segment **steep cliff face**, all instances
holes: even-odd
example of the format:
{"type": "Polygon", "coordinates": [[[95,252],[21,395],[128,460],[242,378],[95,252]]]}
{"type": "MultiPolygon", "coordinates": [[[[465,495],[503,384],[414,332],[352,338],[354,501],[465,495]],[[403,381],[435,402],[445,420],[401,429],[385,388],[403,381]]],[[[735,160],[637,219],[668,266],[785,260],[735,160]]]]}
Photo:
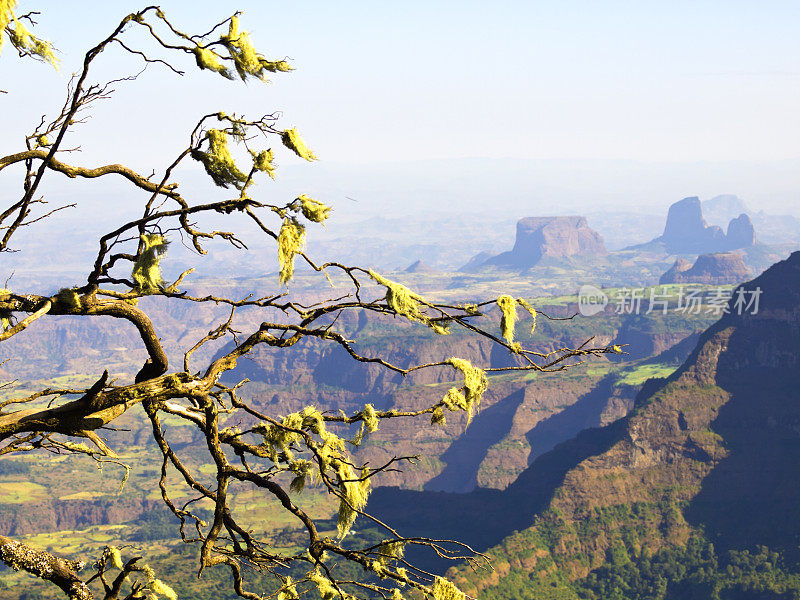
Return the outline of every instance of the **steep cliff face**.
{"type": "Polygon", "coordinates": [[[757,242],[755,228],[750,218],[745,212],[736,217],[729,222],[726,237],[726,245],[730,250],[754,246],[757,242]]]}
{"type": "Polygon", "coordinates": [[[585,432],[539,459],[508,489],[506,502],[531,507],[532,527],[515,533],[490,552],[497,560],[495,575],[483,576],[459,572],[457,579],[466,591],[489,593],[487,588],[500,589],[506,581],[539,572],[542,577],[558,571],[561,582],[578,579],[622,553],[627,560],[650,555],[661,547],[683,545],[693,532],[703,531],[717,548],[734,549],[764,545],[790,554],[796,553],[800,527],[795,511],[800,499],[796,468],[800,461],[800,297],[800,251],[741,288],[746,293],[760,294],[758,312],[729,313],[702,335],[695,351],[681,368],[666,381],[640,394],[632,415],[602,430],[585,432]],[[555,463],[571,465],[561,474],[553,486],[555,463]],[[541,504],[542,489],[547,487],[549,500],[541,504]]]}
{"type": "Polygon", "coordinates": [[[669,248],[679,249],[700,248],[705,248],[719,242],[725,237],[721,228],[714,226],[709,227],[703,218],[701,204],[698,197],[687,197],[675,203],[670,206],[664,231],[661,238],[669,248]]]}
{"type": "MultiPolygon", "coordinates": [[[[466,592],[484,597],[523,598],[578,598],[572,584],[602,566],[645,560],[661,549],[682,547],[694,536],[705,534],[719,552],[766,545],[796,560],[800,528],[795,509],[800,503],[797,466],[800,462],[800,297],[800,251],[739,289],[752,299],[758,298],[759,305],[741,313],[734,309],[701,335],[694,352],[670,378],[646,383],[631,414],[603,428],[586,430],[542,455],[503,492],[477,490],[471,494],[442,494],[376,490],[372,507],[383,517],[394,520],[409,534],[425,532],[444,538],[458,537],[480,550],[487,548],[495,563],[491,574],[463,569],[451,574],[466,592]]],[[[448,564],[431,560],[431,569],[445,569],[448,564]]],[[[758,598],[784,598],[776,593],[758,598]]]]}
{"type": "Polygon", "coordinates": [[[750,278],[751,274],[745,265],[742,256],[737,253],[729,252],[700,255],[693,265],[682,259],[678,259],[671,269],[664,273],[658,282],[662,284],[691,283],[716,285],[733,284],[742,282],[750,278]]]}
{"type": "Polygon", "coordinates": [[[79,529],[93,525],[125,523],[138,520],[142,516],[163,506],[160,501],[141,498],[122,497],[110,501],[106,498],[95,500],[51,500],[35,503],[7,505],[0,505],[0,529],[9,535],[17,535],[79,529]]]}
{"type": "Polygon", "coordinates": [[[607,253],[601,236],[589,227],[585,218],[578,216],[568,217],[532,217],[521,219],[517,224],[516,239],[513,249],[488,260],[483,264],[522,269],[533,267],[544,257],[564,258],[574,256],[603,256],[607,253]]]}

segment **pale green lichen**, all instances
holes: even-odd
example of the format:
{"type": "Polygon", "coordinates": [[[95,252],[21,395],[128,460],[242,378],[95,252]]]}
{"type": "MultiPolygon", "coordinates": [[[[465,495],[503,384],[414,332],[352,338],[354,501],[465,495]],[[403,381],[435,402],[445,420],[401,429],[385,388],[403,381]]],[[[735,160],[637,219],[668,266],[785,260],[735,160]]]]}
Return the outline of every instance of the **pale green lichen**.
{"type": "Polygon", "coordinates": [[[469,361],[460,358],[452,357],[447,362],[454,368],[462,373],[464,377],[464,386],[459,390],[455,388],[450,388],[442,401],[449,407],[454,406],[467,412],[468,418],[468,423],[472,419],[473,411],[479,404],[482,396],[488,386],[488,381],[485,372],[481,369],[472,365],[469,361]]]}
{"type": "Polygon", "coordinates": [[[293,218],[286,218],[283,222],[277,239],[278,247],[278,256],[280,269],[279,278],[280,284],[285,284],[290,281],[294,273],[294,265],[295,255],[303,250],[305,243],[305,227],[293,218]]]}
{"type": "Polygon", "coordinates": [[[367,433],[372,433],[378,429],[379,418],[372,404],[366,404],[361,414],[361,425],[355,437],[349,442],[355,446],[359,446],[367,433]]]}
{"type": "Polygon", "coordinates": [[[362,420],[368,432],[372,433],[378,430],[379,419],[373,405],[371,404],[366,404],[362,412],[362,420]]]}
{"type": "Polygon", "coordinates": [[[479,313],[479,308],[477,304],[466,304],[462,307],[466,313],[471,316],[478,315],[479,313]]]}
{"type": "Polygon", "coordinates": [[[230,21],[228,34],[219,39],[226,46],[234,62],[235,67],[242,80],[246,80],[251,75],[264,81],[268,81],[264,72],[287,72],[293,70],[291,66],[286,60],[270,61],[256,51],[253,45],[248,32],[240,30],[238,15],[234,15],[230,21]]]}
{"type": "Polygon", "coordinates": [[[14,18],[14,9],[17,3],[16,0],[0,0],[0,49],[1,51],[4,41],[4,31],[9,22],[14,18]]]}
{"type": "Polygon", "coordinates": [[[468,410],[469,406],[463,393],[458,388],[452,387],[448,391],[442,399],[443,404],[452,411],[463,410],[468,410]]]}
{"type": "Polygon", "coordinates": [[[274,152],[270,149],[259,152],[258,154],[254,154],[254,168],[261,172],[265,172],[270,178],[275,179],[275,167],[273,163],[274,159],[274,152]]]}
{"type": "Polygon", "coordinates": [[[532,319],[531,333],[535,332],[537,312],[528,302],[521,298],[514,299],[509,295],[502,295],[495,300],[501,311],[501,327],[502,335],[505,340],[510,346],[513,352],[521,352],[522,348],[519,343],[514,342],[515,332],[515,327],[517,319],[517,312],[516,308],[518,304],[530,314],[532,319]]]}
{"type": "Polygon", "coordinates": [[[201,46],[197,46],[191,50],[193,50],[198,67],[203,70],[209,70],[218,73],[228,79],[235,79],[228,68],[220,62],[220,57],[212,50],[201,46]]]}
{"type": "Polygon", "coordinates": [[[338,535],[341,539],[349,531],[357,516],[357,511],[361,511],[366,506],[371,486],[368,469],[364,469],[359,477],[354,471],[351,465],[338,459],[334,465],[339,483],[339,489],[341,496],[337,524],[338,535]]]}
{"type": "Polygon", "coordinates": [[[454,585],[453,583],[446,579],[441,577],[436,577],[433,585],[431,591],[434,600],[465,600],[465,594],[454,585]]]}
{"type": "Polygon", "coordinates": [[[310,460],[300,459],[299,460],[291,461],[289,465],[289,471],[293,473],[295,476],[290,483],[290,490],[294,492],[299,493],[303,491],[308,483],[313,483],[315,473],[314,464],[310,460]]]}
{"type": "Polygon", "coordinates": [[[501,311],[501,329],[503,338],[510,344],[514,342],[515,327],[517,316],[515,299],[508,295],[502,295],[495,300],[501,311]]]}
{"type": "Polygon", "coordinates": [[[177,595],[175,591],[169,586],[160,580],[155,578],[149,585],[151,590],[158,596],[163,596],[169,600],[177,600],[177,595]]]}
{"type": "Polygon", "coordinates": [[[270,423],[262,423],[256,426],[255,430],[262,434],[269,458],[277,463],[281,460],[280,453],[289,461],[289,469],[298,475],[309,471],[301,464],[303,461],[294,462],[291,445],[301,438],[299,431],[306,431],[318,435],[324,443],[316,445],[316,452],[323,469],[327,469],[331,464],[333,460],[341,457],[345,441],[327,430],[322,414],[313,406],[308,406],[299,412],[291,413],[282,419],[280,426],[270,423]]]}
{"type": "Polygon", "coordinates": [[[406,543],[402,541],[395,541],[382,544],[375,550],[378,554],[375,561],[384,566],[388,566],[392,561],[403,558],[404,554],[406,543]]]}
{"type": "Polygon", "coordinates": [[[295,128],[291,128],[282,132],[281,137],[283,144],[294,152],[300,157],[308,161],[312,161],[317,160],[317,156],[309,149],[300,135],[295,128]]]}
{"type": "Polygon", "coordinates": [[[295,202],[298,202],[302,213],[308,220],[318,223],[322,223],[328,218],[332,208],[319,201],[315,200],[304,194],[302,194],[296,198],[295,202]]]}
{"type": "Polygon", "coordinates": [[[261,60],[261,64],[264,69],[273,73],[278,72],[288,72],[294,70],[294,69],[287,60],[270,61],[262,58],[261,60]]]}
{"type": "Polygon", "coordinates": [[[211,129],[205,133],[209,148],[207,152],[196,149],[191,152],[191,157],[202,163],[207,173],[217,186],[226,188],[231,184],[239,190],[248,177],[237,167],[228,146],[228,133],[221,130],[211,129]]]}
{"type": "Polygon", "coordinates": [[[299,596],[298,592],[293,580],[290,576],[287,576],[284,581],[284,584],[278,592],[277,596],[277,600],[298,600],[299,596]]]}
{"type": "Polygon", "coordinates": [[[319,593],[323,600],[333,600],[338,594],[338,592],[330,580],[320,573],[318,569],[313,570],[308,572],[306,576],[308,580],[315,584],[319,593]]]}
{"type": "Polygon", "coordinates": [[[421,309],[423,298],[403,285],[388,279],[370,269],[369,274],[371,278],[381,285],[387,288],[385,299],[390,308],[398,314],[410,320],[422,323],[430,327],[438,334],[443,335],[450,334],[447,325],[432,319],[423,313],[421,309]]]}
{"type": "Polygon", "coordinates": [[[132,277],[136,285],[136,290],[141,293],[151,293],[159,291],[164,282],[162,275],[160,262],[167,250],[169,243],[162,234],[142,234],[140,237],[143,247],[141,251],[134,262],[132,277]]]}
{"type": "Polygon", "coordinates": [[[14,24],[14,28],[10,30],[9,38],[13,46],[19,51],[37,57],[57,68],[58,66],[58,60],[55,55],[53,47],[50,43],[35,36],[18,20],[12,16],[14,24]]]}
{"type": "Polygon", "coordinates": [[[522,298],[518,298],[517,301],[521,307],[523,307],[530,315],[532,319],[531,334],[535,332],[537,321],[537,313],[534,307],[529,303],[522,298]]]}

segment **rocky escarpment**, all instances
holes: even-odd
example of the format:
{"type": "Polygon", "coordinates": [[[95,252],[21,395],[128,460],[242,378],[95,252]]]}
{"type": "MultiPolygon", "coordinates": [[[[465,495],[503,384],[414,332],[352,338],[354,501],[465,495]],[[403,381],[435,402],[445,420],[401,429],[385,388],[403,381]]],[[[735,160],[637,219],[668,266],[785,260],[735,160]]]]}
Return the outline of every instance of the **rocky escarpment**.
{"type": "MultiPolygon", "coordinates": [[[[743,294],[759,294],[761,301],[758,311],[731,311],[702,334],[693,353],[671,377],[646,384],[629,416],[601,429],[589,429],[541,456],[502,493],[479,490],[467,495],[402,492],[375,493],[374,504],[383,518],[398,519],[410,534],[425,531],[443,538],[458,537],[479,550],[490,548],[494,570],[490,573],[461,569],[451,574],[465,592],[483,597],[577,598],[570,584],[601,566],[643,560],[664,548],[679,548],[694,535],[706,535],[720,552],[765,545],[796,559],[800,525],[795,515],[800,496],[796,475],[800,457],[800,258],[799,251],[741,288],[743,294]]],[[[431,568],[447,568],[446,563],[431,561],[431,568]]]]}
{"type": "Polygon", "coordinates": [[[729,249],[733,249],[744,248],[756,245],[757,240],[755,228],[749,216],[745,213],[741,213],[740,215],[729,222],[726,238],[726,244],[729,249]]]}
{"type": "Polygon", "coordinates": [[[94,525],[125,523],[133,521],[163,506],[162,502],[158,500],[125,496],[127,497],[106,497],[90,500],[70,500],[56,499],[40,502],[6,505],[0,505],[0,530],[9,535],[18,535],[80,529],[94,525]]]}
{"type": "Polygon", "coordinates": [[[800,500],[796,477],[800,451],[800,306],[800,251],[741,288],[746,294],[760,290],[761,304],[758,312],[728,314],[703,334],[694,352],[682,367],[666,381],[641,393],[632,415],[604,429],[585,432],[539,459],[506,492],[506,500],[495,499],[496,506],[514,502],[531,507],[532,527],[515,532],[492,550],[495,572],[489,576],[460,571],[455,578],[466,592],[487,595],[522,577],[535,589],[540,579],[566,593],[569,580],[580,579],[601,565],[651,556],[660,548],[682,546],[694,532],[703,532],[719,551],[742,549],[763,545],[795,558],[800,527],[794,511],[800,500]],[[555,464],[571,465],[554,477],[555,464]],[[541,504],[542,488],[548,487],[547,502],[541,504]]]}
{"type": "Polygon", "coordinates": [[[693,265],[684,259],[678,259],[671,269],[664,273],[660,279],[659,284],[692,283],[702,284],[719,285],[738,283],[750,278],[751,274],[745,265],[740,254],[731,252],[700,255],[693,265]]]}
{"type": "Polygon", "coordinates": [[[532,217],[521,219],[517,224],[515,245],[511,251],[500,254],[484,262],[484,266],[496,266],[519,269],[526,269],[534,266],[545,257],[562,258],[576,256],[603,256],[607,254],[602,237],[589,227],[585,218],[578,216],[566,217],[532,217]]]}
{"type": "Polygon", "coordinates": [[[703,218],[701,204],[698,197],[687,197],[671,205],[668,212],[665,228],[660,240],[674,253],[681,253],[697,251],[703,251],[709,248],[717,248],[724,244],[725,234],[719,226],[709,226],[703,218]]]}

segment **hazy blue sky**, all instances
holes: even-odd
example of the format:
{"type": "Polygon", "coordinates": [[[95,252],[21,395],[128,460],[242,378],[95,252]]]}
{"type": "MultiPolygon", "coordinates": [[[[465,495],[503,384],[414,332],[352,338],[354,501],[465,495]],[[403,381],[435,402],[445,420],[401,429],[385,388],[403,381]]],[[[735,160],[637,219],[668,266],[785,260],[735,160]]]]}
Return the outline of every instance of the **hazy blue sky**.
{"type": "MultiPolygon", "coordinates": [[[[120,85],[116,99],[96,108],[94,119],[74,139],[85,145],[84,160],[127,161],[146,171],[160,164],[156,159],[176,153],[199,115],[217,109],[255,113],[283,110],[285,125],[297,125],[320,157],[328,163],[361,163],[456,157],[622,159],[641,161],[771,161],[800,158],[800,1],[496,1],[416,1],[190,2],[166,0],[160,5],[175,22],[195,32],[239,9],[244,9],[243,26],[251,31],[258,48],[271,57],[290,57],[297,71],[277,77],[271,85],[232,83],[212,74],[198,72],[189,58],[181,59],[189,74],[180,82],[156,66],[135,83],[120,85]],[[158,115],[144,127],[128,125],[158,115]]],[[[59,101],[69,73],[76,69],[88,42],[97,42],[126,13],[139,5],[129,2],[20,2],[20,10],[42,8],[39,31],[55,41],[64,54],[61,75],[22,64],[7,47],[0,62],[1,106],[17,110],[19,129],[3,132],[3,151],[10,151],[32,121],[59,101]]],[[[97,75],[134,71],[136,63],[113,49],[104,57],[97,75]]],[[[780,181],[764,181],[798,198],[800,179],[790,173],[780,181]]],[[[738,191],[723,187],[718,193],[738,191]]]]}

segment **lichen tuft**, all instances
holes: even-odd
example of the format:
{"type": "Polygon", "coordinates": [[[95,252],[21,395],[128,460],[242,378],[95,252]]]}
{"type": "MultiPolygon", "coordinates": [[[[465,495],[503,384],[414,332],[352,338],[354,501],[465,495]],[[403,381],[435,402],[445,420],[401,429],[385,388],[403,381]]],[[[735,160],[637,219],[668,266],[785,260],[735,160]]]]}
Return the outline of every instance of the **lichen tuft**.
{"type": "Polygon", "coordinates": [[[449,332],[446,322],[434,320],[422,312],[421,307],[424,299],[420,296],[405,286],[384,277],[370,269],[369,274],[371,278],[381,285],[387,288],[385,299],[387,303],[397,314],[406,318],[429,326],[435,333],[446,336],[449,332]]]}
{"type": "Polygon", "coordinates": [[[515,326],[517,318],[516,305],[514,298],[508,295],[502,295],[495,300],[501,311],[501,329],[503,337],[510,345],[514,342],[515,326]]]}
{"type": "Polygon", "coordinates": [[[437,576],[431,589],[434,600],[465,600],[465,594],[454,585],[453,583],[446,579],[437,576]]]}
{"type": "Polygon", "coordinates": [[[216,185],[225,188],[231,185],[240,190],[247,177],[236,165],[228,146],[228,133],[224,131],[210,128],[206,133],[209,148],[207,152],[197,149],[191,152],[191,157],[202,163],[207,173],[212,179],[216,185]]]}
{"type": "Polygon", "coordinates": [[[166,253],[169,243],[162,234],[142,234],[140,238],[143,244],[143,248],[134,262],[132,277],[136,285],[136,290],[141,293],[153,293],[159,291],[164,282],[161,271],[160,261],[166,253]]]}
{"type": "Polygon", "coordinates": [[[277,239],[279,264],[280,268],[279,279],[280,284],[285,284],[289,282],[293,276],[294,272],[294,263],[295,255],[303,250],[305,243],[305,227],[293,218],[286,218],[284,220],[277,239]]]}
{"type": "Polygon", "coordinates": [[[532,319],[531,334],[535,332],[537,321],[537,313],[535,309],[532,305],[522,298],[518,298],[517,301],[521,307],[525,309],[530,315],[532,319]]]}
{"type": "Polygon", "coordinates": [[[309,149],[300,135],[295,128],[291,128],[282,132],[281,137],[283,144],[294,152],[300,157],[308,161],[318,160],[317,156],[309,149]]]}
{"type": "Polygon", "coordinates": [[[275,179],[275,165],[273,164],[274,158],[274,152],[270,149],[259,152],[260,153],[254,155],[254,168],[261,172],[265,172],[270,178],[275,179]]]}
{"type": "Polygon", "coordinates": [[[453,406],[466,411],[468,416],[468,423],[472,419],[473,411],[479,404],[482,396],[488,386],[488,381],[485,372],[481,369],[473,366],[469,361],[460,358],[452,357],[447,361],[451,366],[462,373],[464,377],[464,386],[459,390],[455,388],[451,388],[447,393],[443,399],[443,403],[449,407],[453,406]]]}
{"type": "Polygon", "coordinates": [[[192,49],[198,66],[201,70],[209,70],[218,73],[228,79],[234,79],[234,76],[226,66],[220,62],[220,58],[213,50],[198,45],[192,49]]]}
{"type": "Polygon", "coordinates": [[[299,207],[303,215],[310,221],[318,223],[322,223],[328,218],[332,208],[319,201],[315,200],[304,194],[302,194],[296,198],[295,202],[299,203],[299,207]]]}
{"type": "Polygon", "coordinates": [[[154,580],[150,582],[150,589],[158,596],[163,596],[169,600],[177,600],[177,593],[169,586],[160,580],[155,578],[154,580]]]}

